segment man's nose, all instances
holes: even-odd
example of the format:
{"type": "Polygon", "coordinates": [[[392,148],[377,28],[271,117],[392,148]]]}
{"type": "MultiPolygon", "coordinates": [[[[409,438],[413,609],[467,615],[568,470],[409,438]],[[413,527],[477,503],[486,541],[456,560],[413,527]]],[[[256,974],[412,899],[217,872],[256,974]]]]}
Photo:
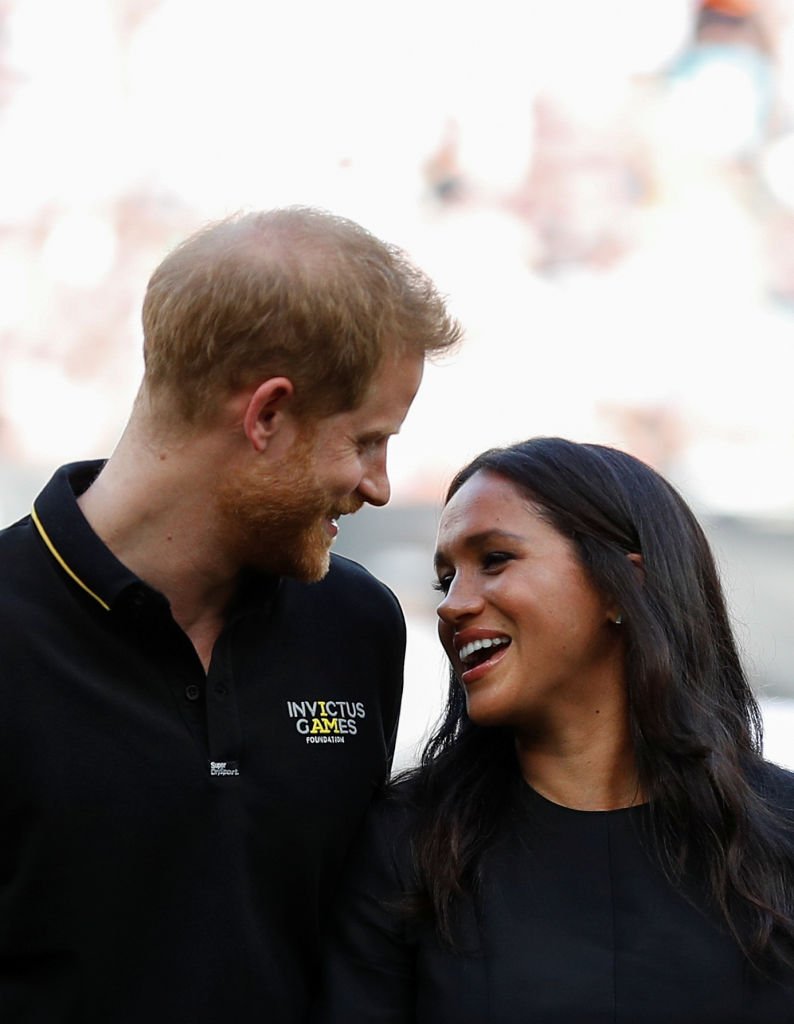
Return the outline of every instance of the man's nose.
{"type": "Polygon", "coordinates": [[[374,506],[384,506],[390,499],[391,489],[387,471],[386,459],[383,457],[368,464],[357,489],[359,494],[364,501],[374,506]]]}

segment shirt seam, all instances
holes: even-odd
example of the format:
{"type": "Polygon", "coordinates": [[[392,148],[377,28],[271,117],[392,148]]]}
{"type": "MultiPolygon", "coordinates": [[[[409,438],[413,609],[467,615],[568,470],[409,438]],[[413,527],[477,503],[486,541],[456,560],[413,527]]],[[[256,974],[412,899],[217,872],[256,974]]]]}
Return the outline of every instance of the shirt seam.
{"type": "Polygon", "coordinates": [[[612,989],[613,1009],[612,1016],[613,1024],[617,1024],[618,1016],[617,977],[617,946],[615,900],[615,885],[611,838],[611,823],[607,819],[606,824],[607,860],[609,876],[610,898],[610,913],[612,937],[612,989]]]}

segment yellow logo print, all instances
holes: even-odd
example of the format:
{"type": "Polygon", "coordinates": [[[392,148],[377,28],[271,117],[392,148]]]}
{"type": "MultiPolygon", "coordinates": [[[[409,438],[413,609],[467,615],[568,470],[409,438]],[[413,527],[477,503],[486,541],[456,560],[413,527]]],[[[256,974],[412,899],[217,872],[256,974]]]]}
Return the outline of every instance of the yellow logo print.
{"type": "Polygon", "coordinates": [[[366,711],[363,703],[340,700],[309,700],[305,701],[287,701],[288,714],[295,722],[296,731],[305,737],[307,743],[344,743],[346,737],[356,735],[358,731],[358,720],[366,718],[366,711]]]}

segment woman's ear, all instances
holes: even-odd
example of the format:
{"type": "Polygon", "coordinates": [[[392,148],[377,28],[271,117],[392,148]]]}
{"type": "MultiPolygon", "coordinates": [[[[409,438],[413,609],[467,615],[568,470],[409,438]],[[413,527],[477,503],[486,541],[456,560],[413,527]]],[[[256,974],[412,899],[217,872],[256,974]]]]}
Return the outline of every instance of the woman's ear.
{"type": "MultiPolygon", "coordinates": [[[[626,556],[633,565],[641,586],[644,585],[645,577],[644,563],[642,557],[639,553],[629,552],[626,556]]],[[[609,621],[618,626],[622,625],[623,621],[623,613],[619,606],[615,605],[609,607],[607,611],[607,617],[609,621]]]]}
{"type": "Polygon", "coordinates": [[[641,584],[644,584],[645,580],[645,573],[642,555],[638,553],[629,552],[626,557],[631,561],[634,566],[641,584]]]}
{"type": "Polygon", "coordinates": [[[258,451],[264,450],[287,418],[294,393],[294,385],[287,377],[273,377],[262,382],[250,396],[243,415],[243,429],[250,444],[258,451]]]}

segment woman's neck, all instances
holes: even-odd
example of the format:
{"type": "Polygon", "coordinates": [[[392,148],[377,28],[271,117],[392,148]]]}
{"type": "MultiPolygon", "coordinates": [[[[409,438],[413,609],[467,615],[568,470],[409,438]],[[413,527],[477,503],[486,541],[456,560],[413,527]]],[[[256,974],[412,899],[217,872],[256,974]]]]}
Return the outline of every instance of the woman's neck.
{"type": "Polygon", "coordinates": [[[644,802],[627,721],[621,717],[613,722],[600,720],[586,726],[582,724],[562,730],[520,732],[516,734],[516,750],[522,776],[529,785],[540,794],[555,803],[577,810],[609,810],[632,806],[644,802]]]}

